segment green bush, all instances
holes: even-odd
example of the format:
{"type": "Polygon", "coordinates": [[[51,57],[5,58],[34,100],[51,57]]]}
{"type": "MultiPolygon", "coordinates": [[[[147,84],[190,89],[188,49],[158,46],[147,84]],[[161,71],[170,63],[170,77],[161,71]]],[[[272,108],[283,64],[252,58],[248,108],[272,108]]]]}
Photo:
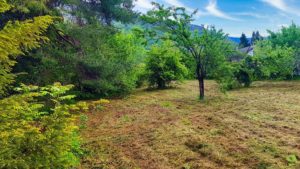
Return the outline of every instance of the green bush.
{"type": "Polygon", "coordinates": [[[293,48],[284,46],[272,46],[271,42],[267,40],[263,41],[260,41],[256,43],[255,48],[255,56],[250,59],[248,59],[248,63],[247,64],[249,69],[251,69],[254,73],[255,79],[259,80],[264,79],[288,79],[292,78],[294,73],[296,62],[295,55],[295,51],[293,48]]]}
{"type": "Polygon", "coordinates": [[[182,80],[187,73],[187,69],[186,68],[181,62],[182,52],[181,54],[180,50],[173,46],[173,45],[170,41],[166,41],[161,44],[152,46],[149,52],[148,53],[148,57],[146,63],[146,70],[150,87],[165,88],[170,84],[170,82],[178,80],[182,80]]]}
{"type": "Polygon", "coordinates": [[[220,76],[219,75],[216,79],[220,85],[220,89],[225,92],[225,91],[234,89],[242,87],[249,87],[251,84],[253,79],[252,74],[253,74],[251,70],[247,68],[245,64],[246,62],[247,61],[243,60],[240,62],[235,62],[231,63],[223,64],[224,65],[217,70],[217,71],[220,76]]]}
{"type": "Polygon", "coordinates": [[[22,58],[15,69],[16,73],[24,72],[25,69],[26,74],[20,75],[18,81],[28,84],[35,84],[41,86],[47,85],[57,81],[67,84],[74,84],[78,96],[82,98],[97,98],[119,96],[127,94],[135,88],[139,76],[141,65],[145,57],[145,50],[143,44],[143,39],[137,36],[133,33],[129,33],[117,32],[114,28],[97,25],[87,25],[82,27],[70,24],[61,24],[57,26],[65,33],[64,37],[74,44],[72,45],[64,41],[52,40],[52,43],[40,49],[33,54],[33,58],[22,58]]]}
{"type": "Polygon", "coordinates": [[[77,166],[79,163],[79,158],[82,153],[80,146],[80,140],[77,132],[78,128],[74,123],[76,111],[83,111],[85,108],[84,104],[79,105],[71,104],[73,96],[64,94],[73,86],[63,86],[59,83],[54,83],[56,84],[47,87],[27,86],[23,85],[18,91],[23,93],[10,96],[10,97],[0,100],[0,168],[68,168],[77,166]]]}
{"type": "Polygon", "coordinates": [[[240,87],[242,87],[241,86],[238,81],[236,75],[235,77],[236,68],[231,64],[224,64],[217,70],[214,71],[217,72],[219,76],[216,79],[216,80],[219,84],[220,89],[224,92],[228,90],[234,89],[240,87]]]}

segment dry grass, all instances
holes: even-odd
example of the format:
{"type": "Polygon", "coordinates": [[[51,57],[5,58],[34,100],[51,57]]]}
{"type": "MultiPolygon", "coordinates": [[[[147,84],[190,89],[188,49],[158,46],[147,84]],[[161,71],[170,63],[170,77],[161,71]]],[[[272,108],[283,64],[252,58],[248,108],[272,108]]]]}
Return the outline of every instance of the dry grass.
{"type": "Polygon", "coordinates": [[[126,99],[114,100],[102,111],[88,114],[89,118],[87,129],[82,134],[86,142],[84,146],[88,151],[87,157],[83,159],[81,168],[113,168],[128,169],[132,168],[153,169],[172,169],[176,168],[191,169],[195,168],[213,169],[232,168],[243,169],[252,168],[263,169],[267,168],[276,169],[285,168],[296,169],[300,168],[299,162],[300,150],[300,82],[256,82],[253,87],[229,92],[225,95],[219,92],[216,85],[212,80],[206,83],[207,97],[205,102],[198,102],[197,97],[198,92],[197,82],[189,81],[175,89],[156,91],[148,91],[140,90],[126,99]],[[298,160],[287,160],[296,156],[298,160]]]}

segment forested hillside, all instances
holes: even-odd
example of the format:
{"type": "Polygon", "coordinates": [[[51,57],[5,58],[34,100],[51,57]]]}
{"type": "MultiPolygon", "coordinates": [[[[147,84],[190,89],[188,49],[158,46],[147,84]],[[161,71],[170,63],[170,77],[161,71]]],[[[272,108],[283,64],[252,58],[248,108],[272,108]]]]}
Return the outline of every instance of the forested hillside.
{"type": "Polygon", "coordinates": [[[148,12],[142,13],[135,9],[135,0],[0,0],[0,164],[0,168],[49,168],[53,169],[82,168],[188,168],[300,168],[300,126],[299,105],[300,45],[300,27],[294,23],[277,31],[268,31],[268,37],[262,37],[255,29],[250,40],[244,33],[237,44],[221,27],[211,26],[196,26],[194,22],[199,16],[197,10],[192,11],[183,7],[169,6],[154,2],[148,12]],[[250,46],[255,51],[253,56],[239,50],[250,46]]]}

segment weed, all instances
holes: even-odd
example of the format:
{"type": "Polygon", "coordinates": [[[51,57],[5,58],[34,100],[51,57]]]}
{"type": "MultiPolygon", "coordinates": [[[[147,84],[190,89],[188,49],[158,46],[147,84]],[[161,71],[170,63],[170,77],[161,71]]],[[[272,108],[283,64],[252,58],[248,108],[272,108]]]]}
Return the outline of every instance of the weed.
{"type": "Polygon", "coordinates": [[[182,169],[191,169],[191,166],[187,163],[183,165],[182,169]]]}
{"type": "Polygon", "coordinates": [[[297,164],[298,160],[297,156],[293,154],[288,156],[287,155],[286,160],[288,164],[288,166],[293,166],[297,164]]]}
{"type": "Polygon", "coordinates": [[[79,127],[80,129],[84,129],[88,127],[87,126],[88,116],[84,114],[81,114],[79,118],[80,119],[80,123],[79,127]]]}
{"type": "Polygon", "coordinates": [[[181,120],[184,125],[191,125],[193,123],[187,118],[182,118],[181,120]]]}
{"type": "Polygon", "coordinates": [[[120,121],[124,123],[128,123],[134,121],[134,118],[128,115],[123,115],[120,119],[120,121]]]}

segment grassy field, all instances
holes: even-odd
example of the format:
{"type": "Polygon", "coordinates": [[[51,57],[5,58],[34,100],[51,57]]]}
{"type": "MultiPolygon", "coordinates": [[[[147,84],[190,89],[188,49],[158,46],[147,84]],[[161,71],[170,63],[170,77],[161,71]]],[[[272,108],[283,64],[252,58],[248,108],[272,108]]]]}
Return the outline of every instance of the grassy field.
{"type": "Polygon", "coordinates": [[[300,82],[257,82],[250,88],[232,91],[225,94],[219,92],[216,84],[212,81],[206,81],[206,101],[198,102],[198,87],[196,81],[190,81],[173,89],[154,91],[138,90],[128,98],[117,100],[113,100],[102,110],[89,113],[87,127],[82,133],[85,140],[83,145],[87,150],[87,155],[82,161],[81,168],[140,169],[191,169],[195,168],[204,169],[244,169],[252,168],[263,169],[267,168],[276,169],[285,168],[300,169],[300,82]]]}

